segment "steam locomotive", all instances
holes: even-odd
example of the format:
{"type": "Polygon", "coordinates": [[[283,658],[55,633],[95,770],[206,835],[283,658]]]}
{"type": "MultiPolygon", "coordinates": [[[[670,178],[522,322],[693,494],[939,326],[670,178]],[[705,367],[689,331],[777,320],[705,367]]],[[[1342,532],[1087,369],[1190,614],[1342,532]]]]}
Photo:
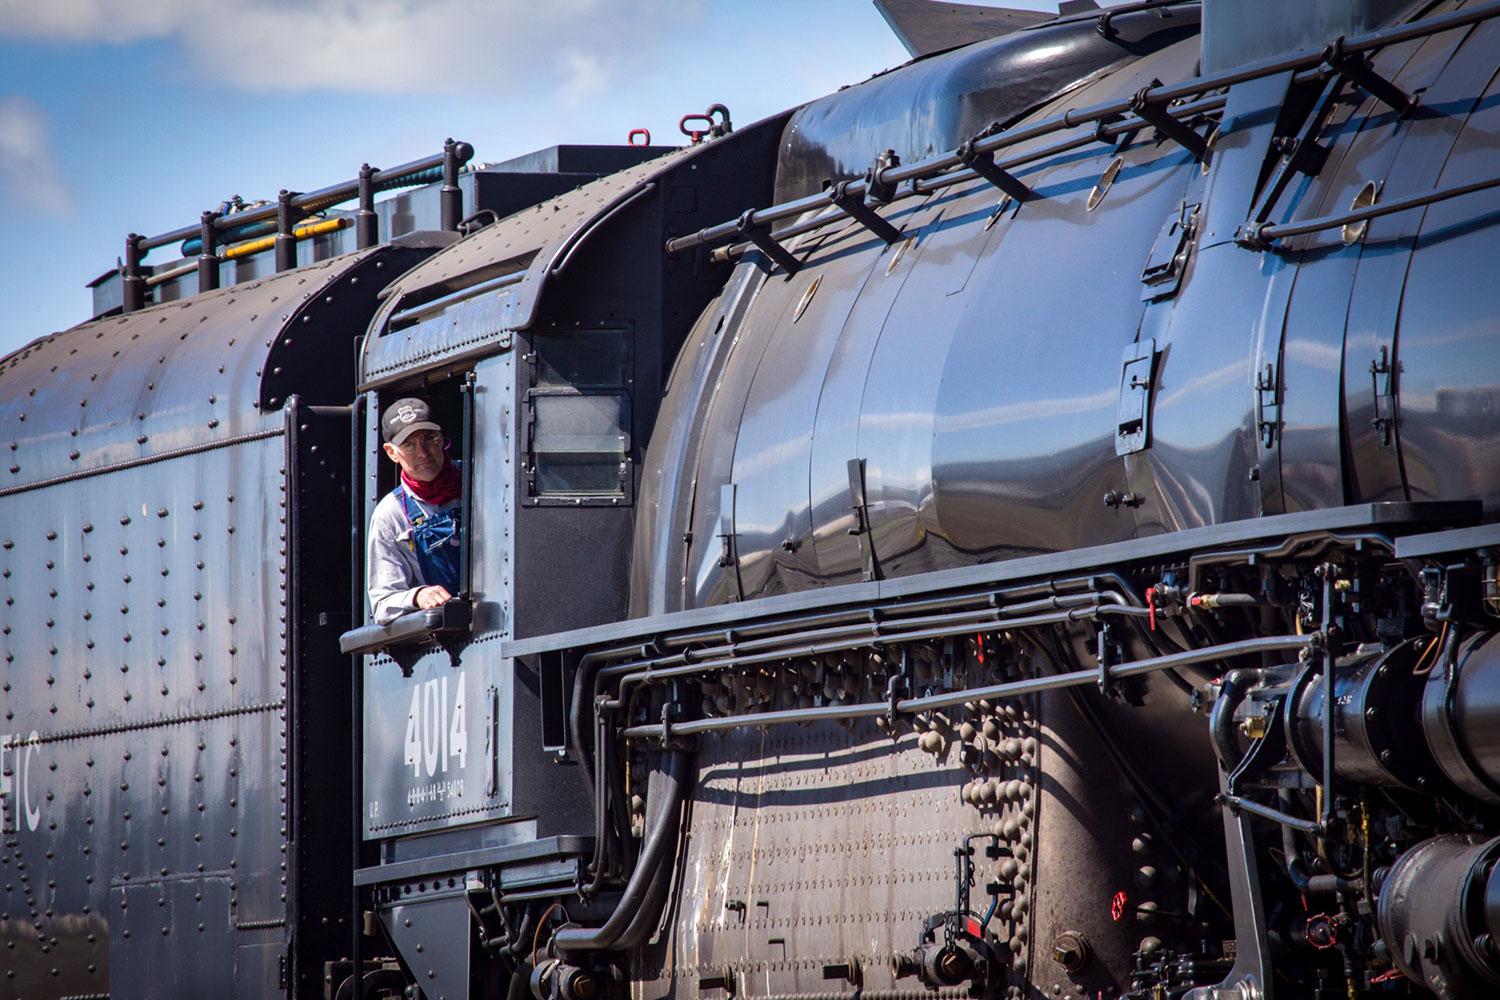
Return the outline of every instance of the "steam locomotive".
{"type": "Polygon", "coordinates": [[[1482,998],[1500,991],[1500,358],[1496,347],[1500,2],[1154,0],[1048,16],[884,2],[914,60],[865,82],[740,129],[716,105],[686,147],[561,147],[479,169],[461,142],[430,158],[126,243],[123,267],[95,283],[97,317],[0,360],[0,652],[0,965],[6,997],[238,996],[736,1000],[1482,998]],[[379,454],[381,408],[408,394],[429,400],[463,461],[466,530],[458,599],[376,625],[363,598],[363,531],[393,472],[379,454]],[[153,267],[148,253],[182,241],[182,261],[153,267]]]}

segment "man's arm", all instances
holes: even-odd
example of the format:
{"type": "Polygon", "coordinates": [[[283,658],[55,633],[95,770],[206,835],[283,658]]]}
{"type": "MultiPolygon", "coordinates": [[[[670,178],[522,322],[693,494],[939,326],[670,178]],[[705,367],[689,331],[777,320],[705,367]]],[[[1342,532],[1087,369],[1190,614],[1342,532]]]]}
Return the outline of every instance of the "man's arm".
{"type": "Polygon", "coordinates": [[[420,569],[415,556],[405,542],[398,537],[406,527],[404,518],[397,504],[387,502],[388,496],[376,508],[370,526],[366,567],[368,593],[373,620],[377,624],[386,624],[419,607],[419,591],[428,590],[420,582],[420,569]]]}

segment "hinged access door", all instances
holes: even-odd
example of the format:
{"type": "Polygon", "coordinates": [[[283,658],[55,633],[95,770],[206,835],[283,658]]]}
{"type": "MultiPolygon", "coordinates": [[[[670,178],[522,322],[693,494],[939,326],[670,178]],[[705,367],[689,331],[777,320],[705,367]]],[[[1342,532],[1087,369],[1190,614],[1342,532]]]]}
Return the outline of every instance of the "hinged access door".
{"type": "Polygon", "coordinates": [[[1150,415],[1157,356],[1154,337],[1127,346],[1123,355],[1115,440],[1116,454],[1122,456],[1142,451],[1149,446],[1150,415]]]}
{"type": "Polygon", "coordinates": [[[1141,297],[1144,302],[1165,298],[1175,294],[1179,287],[1191,252],[1193,239],[1196,233],[1199,205],[1184,203],[1168,214],[1157,237],[1141,279],[1144,286],[1141,297]]]}

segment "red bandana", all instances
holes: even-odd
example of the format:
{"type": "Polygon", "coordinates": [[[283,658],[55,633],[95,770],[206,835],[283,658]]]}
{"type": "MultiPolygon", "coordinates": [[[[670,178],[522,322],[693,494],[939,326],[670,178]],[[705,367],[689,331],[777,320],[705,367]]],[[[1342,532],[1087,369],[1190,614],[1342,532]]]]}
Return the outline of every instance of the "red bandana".
{"type": "Polygon", "coordinates": [[[410,477],[403,468],[400,474],[401,482],[408,492],[422,502],[434,507],[439,507],[459,497],[461,487],[461,473],[453,462],[448,460],[439,474],[430,482],[420,482],[410,477]]]}

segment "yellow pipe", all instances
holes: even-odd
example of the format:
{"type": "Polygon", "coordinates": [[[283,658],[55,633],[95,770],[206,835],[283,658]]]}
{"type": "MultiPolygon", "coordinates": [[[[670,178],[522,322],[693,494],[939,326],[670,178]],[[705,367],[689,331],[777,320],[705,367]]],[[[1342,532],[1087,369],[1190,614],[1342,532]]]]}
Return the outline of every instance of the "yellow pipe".
{"type": "MultiPolygon", "coordinates": [[[[300,240],[339,230],[352,224],[352,218],[345,216],[295,227],[292,235],[295,240],[300,240]]],[[[226,249],[224,253],[224,259],[232,259],[253,254],[274,248],[276,237],[272,235],[236,244],[226,249]]]]}

